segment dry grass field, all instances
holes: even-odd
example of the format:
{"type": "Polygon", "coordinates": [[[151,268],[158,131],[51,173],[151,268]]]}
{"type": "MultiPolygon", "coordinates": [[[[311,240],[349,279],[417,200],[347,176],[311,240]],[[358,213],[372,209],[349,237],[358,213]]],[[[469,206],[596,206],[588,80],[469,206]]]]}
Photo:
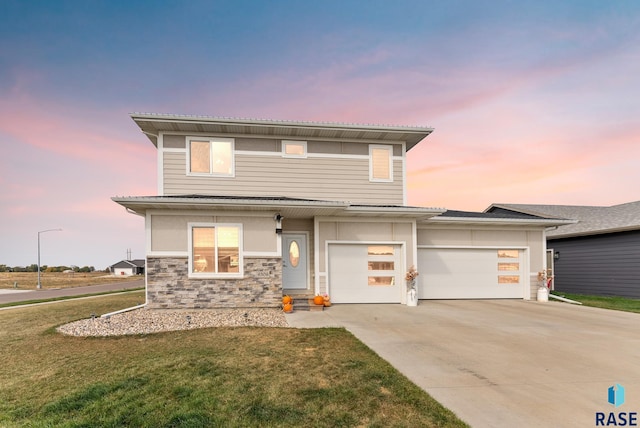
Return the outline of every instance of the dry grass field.
{"type": "MultiPolygon", "coordinates": [[[[125,276],[114,276],[106,274],[103,272],[79,273],[65,273],[41,272],[41,284],[43,289],[66,288],[90,285],[102,284],[112,282],[120,282],[128,280],[133,280],[141,278],[140,276],[127,277],[125,276]]],[[[37,272],[0,272],[0,289],[14,288],[14,283],[17,283],[19,289],[36,289],[38,280],[38,276],[37,272]]]]}

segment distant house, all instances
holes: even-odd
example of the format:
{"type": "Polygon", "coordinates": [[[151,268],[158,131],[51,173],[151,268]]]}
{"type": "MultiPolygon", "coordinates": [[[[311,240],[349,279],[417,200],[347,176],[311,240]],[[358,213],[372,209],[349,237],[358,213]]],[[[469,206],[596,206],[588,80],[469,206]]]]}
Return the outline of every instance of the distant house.
{"type": "Polygon", "coordinates": [[[611,206],[530,205],[522,204],[493,204],[485,211],[491,213],[517,213],[549,217],[578,220],[575,223],[546,231],[548,260],[553,265],[555,277],[554,284],[555,290],[569,293],[640,298],[640,201],[629,203],[611,206]]]}
{"type": "Polygon", "coordinates": [[[215,117],[148,114],[132,114],[132,119],[156,148],[158,193],[154,196],[116,197],[112,200],[145,218],[147,308],[279,307],[283,293],[299,298],[328,293],[334,303],[406,303],[410,291],[404,275],[412,265],[419,269],[417,298],[424,299],[510,298],[535,299],[537,272],[545,268],[545,229],[567,221],[533,216],[459,212],[407,205],[407,153],[432,133],[432,128],[219,118],[215,117]]]}
{"type": "Polygon", "coordinates": [[[112,274],[118,276],[123,275],[141,275],[145,273],[145,265],[146,263],[144,259],[138,259],[136,260],[123,260],[109,267],[112,274]]]}

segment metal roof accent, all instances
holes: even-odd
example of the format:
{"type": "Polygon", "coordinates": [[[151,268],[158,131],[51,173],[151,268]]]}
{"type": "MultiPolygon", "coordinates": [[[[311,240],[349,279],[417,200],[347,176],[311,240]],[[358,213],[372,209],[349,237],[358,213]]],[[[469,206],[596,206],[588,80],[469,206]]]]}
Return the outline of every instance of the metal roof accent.
{"type": "Polygon", "coordinates": [[[383,205],[353,205],[346,201],[336,201],[316,200],[281,197],[211,196],[207,195],[175,195],[171,196],[147,196],[113,197],[113,201],[138,214],[143,214],[149,209],[179,209],[204,210],[202,209],[257,211],[280,211],[285,217],[296,218],[315,216],[377,216],[402,218],[425,219],[442,213],[444,209],[383,205]]]}
{"type": "Polygon", "coordinates": [[[502,213],[480,212],[473,212],[449,210],[440,215],[430,219],[425,223],[438,224],[473,224],[486,225],[490,224],[501,225],[530,225],[550,227],[571,224],[576,221],[571,220],[551,218],[519,213],[502,213]]]}
{"type": "Polygon", "coordinates": [[[501,209],[542,216],[558,218],[575,219],[574,223],[552,231],[547,232],[547,238],[553,239],[611,233],[634,230],[640,230],[640,201],[610,206],[591,206],[557,205],[515,204],[492,204],[486,211],[497,209],[501,209]]]}
{"type": "Polygon", "coordinates": [[[407,126],[339,123],[323,122],[289,121],[257,119],[246,119],[222,117],[180,115],[148,113],[133,113],[129,115],[156,147],[159,132],[208,133],[219,135],[245,135],[308,139],[357,141],[406,142],[407,151],[433,132],[433,128],[421,126],[407,126]]]}

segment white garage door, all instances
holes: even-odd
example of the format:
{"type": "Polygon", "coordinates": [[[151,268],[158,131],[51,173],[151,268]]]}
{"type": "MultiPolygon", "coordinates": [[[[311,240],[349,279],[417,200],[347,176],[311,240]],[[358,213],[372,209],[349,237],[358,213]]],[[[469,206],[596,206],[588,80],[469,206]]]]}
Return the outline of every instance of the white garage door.
{"type": "Polygon", "coordinates": [[[400,303],[403,276],[402,271],[402,247],[397,245],[330,244],[328,249],[329,253],[329,285],[332,303],[400,303]]]}
{"type": "Polygon", "coordinates": [[[418,281],[419,286],[418,295],[420,299],[461,299],[484,298],[524,298],[524,249],[487,249],[431,248],[418,250],[418,266],[420,274],[418,281]]]}

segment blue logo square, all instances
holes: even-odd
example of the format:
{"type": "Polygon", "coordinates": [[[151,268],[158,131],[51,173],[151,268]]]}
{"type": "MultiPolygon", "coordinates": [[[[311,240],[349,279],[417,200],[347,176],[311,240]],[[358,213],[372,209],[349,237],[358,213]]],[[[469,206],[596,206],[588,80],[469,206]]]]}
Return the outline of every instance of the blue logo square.
{"type": "Polygon", "coordinates": [[[608,402],[616,407],[621,406],[625,401],[625,388],[621,385],[616,383],[615,385],[608,388],[608,402]]]}

